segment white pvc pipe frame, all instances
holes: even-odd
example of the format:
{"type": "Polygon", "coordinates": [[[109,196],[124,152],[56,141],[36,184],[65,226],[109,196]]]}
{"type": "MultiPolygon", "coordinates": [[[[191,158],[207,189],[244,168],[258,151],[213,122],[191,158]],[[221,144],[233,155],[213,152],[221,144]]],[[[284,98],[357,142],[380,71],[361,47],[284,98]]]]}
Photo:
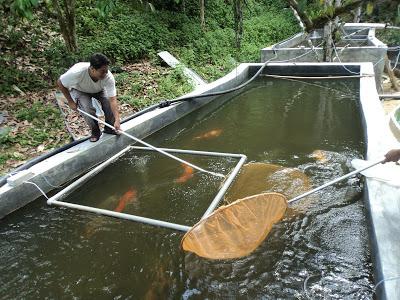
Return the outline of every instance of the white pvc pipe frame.
{"type": "MultiPolygon", "coordinates": [[[[147,224],[155,226],[163,227],[185,232],[189,231],[191,227],[174,223],[128,214],[87,206],[61,201],[59,199],[63,198],[82,184],[97,174],[124,154],[131,149],[141,150],[156,151],[149,147],[129,146],[102,163],[80,178],[67,187],[56,194],[47,200],[47,205],[54,205],[66,207],[103,215],[147,224]]],[[[245,154],[238,154],[200,151],[163,148],[159,148],[166,152],[210,156],[239,158],[238,162],[211,203],[207,210],[201,219],[203,219],[213,212],[220,202],[229,187],[245,162],[247,158],[245,154]]]]}

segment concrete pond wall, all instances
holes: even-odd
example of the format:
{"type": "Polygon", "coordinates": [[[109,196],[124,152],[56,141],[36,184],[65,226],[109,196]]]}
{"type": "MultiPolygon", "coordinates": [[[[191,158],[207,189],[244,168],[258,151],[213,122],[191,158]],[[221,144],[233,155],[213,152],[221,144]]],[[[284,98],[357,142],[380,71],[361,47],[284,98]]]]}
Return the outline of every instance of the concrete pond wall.
{"type": "MultiPolygon", "coordinates": [[[[379,299],[400,299],[400,280],[388,280],[400,274],[400,236],[399,232],[400,216],[400,188],[389,185],[371,178],[365,178],[365,202],[369,221],[371,250],[374,266],[375,282],[379,283],[376,292],[379,299]]],[[[360,98],[362,119],[366,146],[366,157],[369,161],[383,157],[387,150],[395,147],[400,148],[400,144],[390,132],[388,121],[384,115],[375,85],[374,68],[373,63],[353,63],[344,65],[335,63],[299,63],[271,63],[264,69],[265,73],[276,75],[318,76],[349,75],[346,69],[354,73],[362,74],[360,81],[360,98]]],[[[65,151],[55,155],[33,166],[29,170],[34,174],[29,181],[33,182],[49,195],[54,194],[54,186],[62,185],[85,173],[98,164],[115,154],[133,142],[124,136],[103,135],[98,143],[83,142],[65,151]]],[[[187,114],[205,105],[212,110],[218,105],[232,98],[232,93],[213,102],[216,97],[209,97],[181,103],[165,108],[155,110],[122,124],[122,129],[139,138],[143,138],[164,127],[187,114]]],[[[0,218],[3,218],[17,209],[39,198],[41,194],[36,187],[28,183],[23,183],[15,187],[6,184],[0,188],[0,218]]],[[[214,82],[201,87],[192,93],[193,95],[229,89],[242,83],[255,74],[264,64],[242,64],[226,76],[214,82]]]]}
{"type": "MultiPolygon", "coordinates": [[[[348,23],[343,26],[343,34],[348,36],[344,39],[336,46],[337,56],[333,52],[334,62],[372,62],[374,65],[374,69],[377,87],[380,92],[382,90],[380,84],[384,68],[385,58],[388,46],[375,37],[375,33],[376,29],[384,28],[384,24],[358,23],[348,23]]],[[[303,33],[299,33],[286,40],[265,48],[261,49],[261,62],[264,63],[268,61],[275,62],[323,62],[323,57],[322,38],[323,34],[322,30],[318,30],[309,35],[314,47],[312,50],[306,42],[307,38],[307,34],[303,33]]]]}

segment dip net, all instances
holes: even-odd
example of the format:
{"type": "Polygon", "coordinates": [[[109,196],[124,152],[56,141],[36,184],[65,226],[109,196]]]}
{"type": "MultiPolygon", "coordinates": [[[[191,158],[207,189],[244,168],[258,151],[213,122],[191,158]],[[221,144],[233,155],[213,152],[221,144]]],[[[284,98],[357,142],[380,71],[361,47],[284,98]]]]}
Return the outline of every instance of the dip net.
{"type": "Polygon", "coordinates": [[[285,168],[280,166],[262,163],[251,163],[244,166],[234,185],[226,195],[225,200],[228,204],[219,208],[192,227],[182,239],[181,245],[184,250],[192,252],[202,257],[213,259],[230,259],[245,256],[254,251],[264,240],[271,230],[273,225],[284,217],[288,207],[287,202],[287,197],[294,197],[306,191],[311,187],[308,177],[298,169],[285,168]]]}

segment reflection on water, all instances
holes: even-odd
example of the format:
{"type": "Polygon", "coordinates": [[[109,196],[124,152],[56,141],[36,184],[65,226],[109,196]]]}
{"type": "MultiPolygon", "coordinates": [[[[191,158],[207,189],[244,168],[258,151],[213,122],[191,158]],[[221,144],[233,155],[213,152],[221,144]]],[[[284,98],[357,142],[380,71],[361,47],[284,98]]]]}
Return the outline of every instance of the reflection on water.
{"type": "MultiPolygon", "coordinates": [[[[317,299],[364,299],[372,297],[371,267],[367,233],[360,184],[357,179],[349,179],[315,195],[312,204],[287,216],[275,226],[267,238],[257,250],[247,257],[231,261],[209,261],[181,251],[180,244],[182,233],[69,209],[46,206],[43,198],[2,219],[0,248],[1,266],[0,298],[157,299],[274,299],[278,298],[317,299]]],[[[361,157],[363,152],[362,131],[355,91],[358,87],[357,81],[314,81],[309,84],[291,81],[262,79],[231,101],[219,107],[213,104],[207,106],[151,136],[147,141],[159,146],[246,154],[251,162],[279,165],[284,170],[290,168],[300,170],[313,188],[350,171],[348,162],[355,157],[361,157]]],[[[131,151],[68,197],[66,201],[105,208],[186,225],[195,224],[205,211],[218,190],[221,181],[212,176],[183,168],[180,164],[152,152],[131,151]]],[[[236,163],[235,159],[181,155],[181,157],[210,170],[227,174],[236,163]]],[[[281,174],[277,174],[273,189],[282,189],[280,182],[281,174]]],[[[302,207],[301,200],[294,208],[302,207]]]]}

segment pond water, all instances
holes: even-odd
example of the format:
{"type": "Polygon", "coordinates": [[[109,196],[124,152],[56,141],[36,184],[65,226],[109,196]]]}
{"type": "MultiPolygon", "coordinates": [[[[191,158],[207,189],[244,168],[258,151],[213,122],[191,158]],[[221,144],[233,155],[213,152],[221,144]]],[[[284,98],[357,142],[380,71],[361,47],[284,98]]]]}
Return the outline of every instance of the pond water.
{"type": "MultiPolygon", "coordinates": [[[[105,217],[70,209],[48,206],[42,198],[1,220],[0,239],[0,298],[15,299],[27,298],[126,299],[292,299],[371,299],[373,292],[372,271],[360,181],[356,177],[325,189],[316,195],[317,201],[305,210],[286,217],[274,227],[270,234],[257,250],[248,256],[240,259],[221,261],[206,260],[184,252],[180,248],[181,232],[105,217]]],[[[309,178],[314,187],[350,171],[349,160],[363,155],[364,147],[358,100],[358,80],[308,81],[304,82],[261,78],[230,100],[221,105],[216,101],[187,116],[149,137],[147,141],[156,146],[247,154],[249,162],[263,162],[302,170],[309,178]]],[[[200,219],[218,190],[221,182],[218,178],[196,172],[191,176],[181,164],[152,152],[144,151],[130,151],[68,197],[65,201],[114,210],[191,226],[200,219]]],[[[236,159],[179,155],[184,158],[207,169],[227,174],[236,163],[236,159]]]]}

